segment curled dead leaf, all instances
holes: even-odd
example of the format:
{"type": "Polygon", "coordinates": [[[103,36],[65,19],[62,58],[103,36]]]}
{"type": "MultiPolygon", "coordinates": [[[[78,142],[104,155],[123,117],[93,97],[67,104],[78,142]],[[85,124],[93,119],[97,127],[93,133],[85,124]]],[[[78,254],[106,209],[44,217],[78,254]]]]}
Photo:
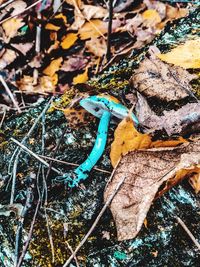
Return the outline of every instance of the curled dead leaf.
{"type": "Polygon", "coordinates": [[[192,89],[189,82],[196,77],[190,73],[182,68],[169,65],[154,57],[149,57],[151,58],[146,58],[140,63],[139,67],[135,72],[132,77],[132,82],[134,87],[142,94],[148,97],[156,97],[162,100],[167,101],[173,101],[182,99],[188,96],[193,96],[192,89]]]}
{"type": "Polygon", "coordinates": [[[190,173],[195,173],[199,174],[200,170],[200,139],[195,142],[175,148],[162,149],[164,148],[146,150],[134,151],[123,157],[118,167],[112,180],[108,185],[104,194],[105,202],[116,188],[116,186],[122,178],[126,177],[125,181],[118,192],[115,196],[110,206],[117,228],[117,232],[118,240],[120,241],[134,238],[140,230],[146,217],[148,211],[160,186],[166,181],[175,177],[180,181],[190,173]],[[191,157],[191,152],[193,156],[191,157]]]}

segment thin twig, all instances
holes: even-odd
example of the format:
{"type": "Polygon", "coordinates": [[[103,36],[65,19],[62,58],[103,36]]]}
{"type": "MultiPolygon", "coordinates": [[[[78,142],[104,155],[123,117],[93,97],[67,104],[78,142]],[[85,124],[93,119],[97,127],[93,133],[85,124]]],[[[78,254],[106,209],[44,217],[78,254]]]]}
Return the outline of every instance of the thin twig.
{"type": "Polygon", "coordinates": [[[16,17],[29,10],[33,7],[37,5],[39,3],[43,1],[44,0],[39,0],[37,1],[23,10],[14,15],[9,16],[11,17],[6,18],[1,21],[0,20],[0,25],[10,19],[16,17]]]}
{"type": "MultiPolygon", "coordinates": [[[[63,164],[70,166],[75,166],[75,167],[79,166],[79,164],[67,162],[65,161],[56,159],[51,157],[40,155],[39,155],[40,157],[51,161],[54,162],[52,161],[63,164]]],[[[111,174],[111,172],[109,171],[104,170],[96,167],[92,168],[96,170],[97,170],[97,171],[109,174],[111,174]]]]}
{"type": "Polygon", "coordinates": [[[0,76],[0,80],[2,84],[10,98],[13,103],[13,104],[19,113],[21,113],[21,110],[19,106],[12,93],[7,84],[3,78],[1,74],[0,76]]]}
{"type": "MultiPolygon", "coordinates": [[[[68,248],[73,255],[74,252],[72,248],[68,242],[66,240],[65,243],[66,243],[68,248]]],[[[75,255],[74,259],[76,263],[77,267],[79,267],[80,266],[78,262],[77,258],[75,255]]]]}
{"type": "Polygon", "coordinates": [[[0,123],[0,130],[2,126],[5,118],[7,109],[4,109],[3,115],[0,123]]]}
{"type": "MultiPolygon", "coordinates": [[[[62,133],[61,137],[59,138],[58,143],[57,143],[55,148],[53,152],[53,156],[55,156],[63,139],[67,129],[66,127],[62,133]]],[[[52,168],[53,160],[51,160],[49,164],[49,167],[47,171],[46,178],[46,182],[48,180],[49,176],[50,173],[52,168]]]]}
{"type": "Polygon", "coordinates": [[[112,28],[113,12],[113,0],[109,0],[109,19],[108,28],[107,43],[107,48],[106,57],[109,62],[111,55],[111,38],[112,28]]]}
{"type": "MultiPolygon", "coordinates": [[[[123,177],[116,186],[116,187],[113,191],[113,192],[108,198],[103,207],[99,213],[91,227],[85,236],[76,248],[72,254],[68,259],[63,266],[63,267],[67,267],[80,249],[84,244],[95,228],[105,211],[112,201],[114,197],[120,188],[121,186],[124,182],[126,178],[126,176],[123,176],[123,177]]],[[[114,175],[118,165],[120,161],[119,161],[115,168],[114,168],[110,178],[109,180],[111,180],[114,175]]]]}
{"type": "Polygon", "coordinates": [[[176,216],[175,217],[175,218],[177,221],[182,227],[187,234],[196,246],[200,252],[200,245],[199,243],[191,232],[188,228],[186,224],[184,223],[180,217],[176,216]]]}
{"type": "Polygon", "coordinates": [[[31,226],[29,232],[28,237],[25,244],[23,248],[23,250],[20,257],[16,267],[20,267],[22,263],[27,250],[30,242],[34,226],[35,222],[39,207],[40,203],[39,199],[35,210],[35,211],[32,222],[31,221],[31,226]]]}
{"type": "Polygon", "coordinates": [[[0,4],[0,9],[2,9],[8,5],[15,1],[16,0],[10,0],[6,2],[1,5],[0,4]]]}
{"type": "Polygon", "coordinates": [[[27,213],[31,206],[32,197],[33,193],[33,187],[32,185],[28,187],[26,193],[26,202],[19,219],[18,222],[17,231],[16,229],[15,246],[15,261],[14,266],[16,266],[18,261],[19,256],[19,252],[21,240],[22,231],[24,223],[25,217],[27,213]]]}
{"type": "Polygon", "coordinates": [[[46,210],[46,208],[44,208],[46,221],[48,235],[50,243],[51,249],[52,259],[52,263],[56,262],[55,261],[55,251],[54,247],[53,238],[51,233],[51,229],[50,229],[48,216],[46,210]]]}
{"type": "MultiPolygon", "coordinates": [[[[23,149],[17,148],[13,153],[12,157],[11,157],[8,169],[8,173],[11,174],[11,171],[10,171],[13,159],[15,158],[15,159],[12,172],[12,184],[11,193],[10,204],[13,204],[14,202],[15,185],[16,183],[17,167],[20,154],[22,150],[23,149]],[[15,156],[16,154],[16,158],[15,156]]],[[[34,130],[36,126],[41,119],[44,113],[45,114],[47,110],[48,109],[51,102],[54,98],[55,97],[51,97],[47,104],[40,114],[36,119],[35,121],[26,135],[23,139],[22,138],[21,144],[24,144],[30,136],[34,130]]]]}
{"type": "MultiPolygon", "coordinates": [[[[17,144],[19,146],[25,151],[31,155],[39,161],[44,165],[48,167],[50,166],[46,161],[41,158],[35,153],[29,149],[21,143],[19,142],[15,139],[11,137],[10,140],[17,144]]],[[[59,174],[62,174],[62,172],[53,167],[52,166],[52,170],[59,174]]]]}

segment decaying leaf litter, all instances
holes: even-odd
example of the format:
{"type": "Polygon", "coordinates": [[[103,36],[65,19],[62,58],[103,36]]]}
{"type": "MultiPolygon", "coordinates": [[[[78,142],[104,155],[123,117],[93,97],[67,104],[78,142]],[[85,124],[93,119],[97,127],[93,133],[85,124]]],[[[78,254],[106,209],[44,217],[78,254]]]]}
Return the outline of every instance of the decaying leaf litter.
{"type": "MultiPolygon", "coordinates": [[[[88,180],[84,182],[86,188],[83,187],[74,191],[70,192],[64,190],[63,186],[50,186],[49,181],[52,177],[55,177],[55,173],[48,173],[47,187],[44,182],[43,178],[35,175],[35,168],[38,168],[38,162],[31,158],[25,154],[23,154],[23,158],[19,158],[20,161],[17,167],[17,190],[19,191],[16,202],[24,204],[26,202],[28,205],[24,205],[24,214],[21,219],[21,221],[27,218],[26,212],[29,205],[33,207],[33,211],[28,208],[28,216],[30,213],[31,217],[26,223],[22,231],[29,231],[30,225],[28,221],[32,222],[34,207],[38,205],[37,196],[32,200],[28,192],[35,191],[35,179],[39,181],[39,187],[41,191],[42,198],[48,200],[48,205],[43,208],[45,212],[43,218],[40,212],[38,213],[34,228],[33,236],[41,243],[45,245],[45,248],[36,244],[37,242],[31,242],[29,250],[29,254],[27,254],[28,260],[26,257],[27,266],[34,258],[34,262],[43,266],[49,262],[54,265],[61,263],[62,264],[72,252],[69,247],[71,247],[75,249],[83,235],[83,230],[86,234],[88,227],[88,221],[91,225],[98,213],[102,204],[102,196],[106,181],[105,180],[106,175],[95,171],[88,180]],[[30,162],[31,169],[27,169],[27,162],[30,162]],[[62,189],[58,197],[57,188],[62,189]],[[41,259],[40,255],[46,255],[46,259],[41,259]],[[44,224],[44,229],[41,229],[41,224],[44,224]],[[66,221],[65,215],[70,218],[66,221]],[[76,238],[74,238],[73,233],[76,233],[76,238]],[[60,248],[62,248],[62,253],[60,253],[60,248]],[[64,210],[61,209],[62,203],[64,210]],[[48,250],[45,249],[48,245],[48,250]],[[98,177],[102,179],[99,181],[98,177]],[[55,263],[52,262],[54,258],[55,263]],[[47,191],[48,193],[48,199],[47,197],[47,191]]],[[[48,113],[44,118],[43,113],[41,117],[43,127],[38,128],[39,124],[35,124],[36,127],[31,134],[31,138],[28,136],[26,145],[28,145],[29,149],[34,151],[41,156],[51,155],[53,159],[58,154],[61,160],[63,159],[73,163],[75,162],[80,163],[86,158],[89,151],[89,144],[91,148],[95,138],[95,130],[90,127],[82,128],[80,134],[80,125],[73,128],[73,130],[66,129],[66,125],[65,120],[59,109],[65,109],[68,102],[69,104],[70,97],[75,95],[79,90],[90,91],[90,94],[96,94],[100,92],[106,92],[119,98],[124,104],[128,104],[127,99],[131,100],[132,104],[135,104],[134,100],[136,99],[134,90],[137,90],[138,85],[134,85],[135,88],[129,86],[129,77],[134,77],[136,68],[141,67],[137,65],[146,53],[146,60],[150,60],[151,53],[148,46],[143,46],[151,40],[147,38],[149,40],[143,40],[140,46],[144,47],[139,53],[136,49],[132,54],[132,59],[124,60],[101,75],[92,81],[89,81],[89,85],[84,84],[84,85],[77,87],[76,91],[70,90],[68,95],[70,83],[66,86],[65,82],[61,82],[63,77],[59,72],[59,70],[63,61],[63,56],[61,57],[60,51],[55,53],[51,59],[49,60],[56,59],[56,61],[53,60],[53,65],[49,64],[44,65],[43,61],[34,58],[31,65],[33,69],[30,72],[31,75],[27,75],[25,79],[29,79],[29,89],[32,94],[33,90],[33,82],[42,80],[46,83],[46,87],[51,93],[51,83],[59,84],[57,87],[58,92],[67,90],[67,93],[61,99],[54,102],[51,111],[55,109],[54,113],[48,113]],[[41,138],[41,147],[37,147],[38,133],[41,138]],[[60,146],[58,149],[59,142],[58,137],[65,134],[65,138],[60,141],[60,146]],[[80,155],[79,150],[84,151],[85,149],[85,155],[80,155]],[[35,71],[35,68],[40,68],[37,63],[41,64],[42,68],[35,71]],[[57,129],[57,122],[60,121],[60,127],[57,129]],[[40,73],[45,73],[46,71],[48,75],[44,76],[40,73]],[[52,125],[56,125],[54,133],[52,125]],[[57,153],[53,150],[57,147],[57,153]],[[67,153],[59,153],[66,151],[67,146],[67,153]],[[48,137],[43,138],[46,133],[48,137]],[[46,154],[45,150],[50,150],[46,154]],[[134,54],[138,56],[134,58],[134,54]],[[60,133],[62,129],[64,133],[60,133]],[[78,140],[82,140],[82,142],[78,142],[78,140]],[[40,131],[35,132],[36,129],[40,131]],[[58,56],[54,56],[57,53],[58,56]]],[[[167,227],[176,227],[171,215],[166,212],[166,208],[160,211],[160,207],[152,211],[148,216],[154,214],[155,218],[147,219],[147,226],[152,220],[152,226],[157,225],[160,230],[155,234],[154,229],[145,234],[145,229],[142,229],[141,236],[134,241],[133,240],[125,242],[122,246],[115,241],[115,236],[113,224],[108,214],[106,214],[101,218],[108,222],[104,225],[98,225],[97,234],[88,239],[85,245],[86,252],[82,249],[84,251],[77,255],[77,260],[79,264],[85,261],[87,262],[87,266],[92,266],[96,263],[102,264],[105,262],[106,266],[109,264],[114,263],[117,265],[121,264],[120,261],[124,264],[129,264],[134,261],[145,266],[145,260],[135,255],[133,248],[138,246],[137,244],[141,242],[141,244],[137,250],[141,255],[146,252],[150,256],[145,257],[148,262],[152,262],[152,266],[157,266],[155,261],[162,262],[161,255],[165,255],[165,251],[156,250],[156,240],[160,240],[160,246],[162,243],[162,231],[166,236],[171,232],[161,228],[163,227],[159,225],[165,225],[166,218],[160,215],[161,221],[156,224],[155,219],[159,220],[159,211],[163,212],[168,219],[172,221],[167,227]],[[149,244],[154,244],[154,247],[146,250],[143,245],[147,242],[149,244]],[[89,254],[87,253],[95,243],[96,245],[96,250],[89,254]],[[102,247],[97,245],[99,239],[103,242],[102,247]],[[83,255],[87,255],[87,259],[83,259],[83,255]],[[101,255],[102,248],[104,248],[104,253],[101,255]],[[103,237],[107,237],[107,239],[103,239],[103,237]],[[111,235],[110,240],[108,237],[111,235]],[[102,230],[105,225],[106,227],[102,230]]],[[[184,103],[185,96],[182,96],[183,100],[180,99],[175,103],[168,98],[169,104],[164,103],[162,98],[158,97],[157,101],[151,99],[151,95],[147,100],[151,105],[147,105],[146,109],[151,111],[150,115],[154,114],[153,127],[149,121],[151,121],[152,116],[148,117],[148,113],[144,114],[147,119],[146,125],[142,125],[143,130],[143,134],[151,135],[152,142],[164,142],[158,138],[162,137],[164,141],[170,143],[176,141],[180,134],[179,133],[183,131],[185,139],[188,141],[188,134],[191,139],[191,134],[198,132],[198,120],[199,116],[198,103],[193,106],[192,104],[192,109],[196,115],[187,117],[187,111],[191,111],[189,105],[196,102],[197,95],[190,89],[195,88],[198,94],[198,87],[195,85],[198,84],[198,80],[194,81],[193,87],[191,88],[189,84],[190,76],[189,72],[173,70],[180,75],[178,82],[183,81],[181,95],[190,92],[184,103]],[[154,121],[159,120],[159,121],[168,120],[167,112],[171,112],[176,119],[175,119],[174,123],[163,123],[159,128],[159,133],[157,133],[156,124],[154,121]],[[184,129],[190,128],[192,123],[193,129],[185,135],[184,129]],[[174,129],[174,124],[177,126],[178,121],[178,128],[175,126],[175,131],[170,132],[169,129],[174,129]],[[176,134],[173,138],[169,137],[174,133],[176,134]],[[167,126],[166,129],[162,126],[167,126]],[[177,128],[178,130],[178,137],[177,134],[177,128]],[[182,118],[186,115],[186,118],[182,118]]],[[[8,134],[9,138],[13,136],[17,139],[23,138],[25,132],[28,132],[32,125],[34,125],[33,121],[33,116],[38,116],[41,112],[45,104],[40,102],[36,102],[38,108],[34,109],[30,109],[29,113],[21,114],[16,122],[16,117],[7,115],[3,125],[3,130],[6,122],[6,127],[2,135],[2,152],[5,157],[10,159],[15,147],[10,143],[6,144],[8,134]],[[30,122],[30,127],[24,127],[30,122]]],[[[183,42],[183,35],[185,39],[197,38],[195,31],[198,27],[198,8],[193,14],[193,29],[185,27],[183,22],[184,20],[174,24],[177,31],[174,30],[174,26],[170,28],[168,25],[164,32],[160,35],[154,43],[154,45],[162,51],[165,52],[171,48],[171,40],[175,39],[177,45],[183,42]],[[165,47],[163,50],[163,43],[165,47]]],[[[190,187],[184,192],[180,186],[177,188],[170,190],[167,196],[168,200],[166,203],[166,198],[157,201],[157,202],[161,201],[162,205],[169,209],[169,203],[173,206],[170,209],[178,209],[178,204],[184,202],[181,198],[181,194],[187,194],[186,203],[192,203],[192,208],[190,205],[190,212],[194,211],[197,206],[198,201],[198,197],[194,197],[190,191],[190,187]],[[170,197],[170,195],[175,190],[180,193],[170,197]],[[175,198],[173,202],[168,202],[171,198],[175,198]],[[177,204],[177,207],[173,205],[177,204]]],[[[160,25],[158,27],[154,25],[161,23],[155,11],[150,12],[144,8],[140,7],[139,12],[142,12],[142,17],[147,18],[150,16],[150,21],[146,22],[142,22],[149,31],[148,27],[153,28],[152,32],[158,34],[160,25]]],[[[4,193],[4,180],[7,184],[8,177],[6,177],[7,172],[3,163],[2,166],[3,171],[2,188],[2,197],[4,206],[3,208],[9,211],[10,209],[7,205],[9,202],[9,197],[7,193],[4,193]]],[[[82,68],[82,72],[74,77],[77,81],[85,82],[88,77],[88,74],[91,75],[91,67],[86,64],[82,68]]],[[[150,1],[146,1],[147,8],[157,10],[162,13],[164,8],[163,3],[158,4],[157,6],[150,1]]],[[[159,76],[159,72],[152,72],[150,67],[149,74],[152,75],[150,82],[149,80],[147,85],[152,85],[153,79],[157,79],[156,83],[161,79],[165,78],[163,75],[159,76]]],[[[105,169],[110,170],[109,163],[105,154],[103,160],[100,164],[101,169],[105,169]]],[[[19,82],[23,81],[26,88],[26,82],[21,79],[27,73],[26,64],[22,66],[26,66],[25,67],[17,78],[19,82]]],[[[9,245],[7,242],[8,251],[5,252],[10,260],[17,257],[12,254],[14,251],[11,247],[9,254],[9,245]]],[[[191,183],[195,188],[196,192],[198,187],[198,171],[191,183]]],[[[194,266],[196,258],[195,257],[196,253],[193,252],[193,259],[188,259],[187,253],[184,252],[188,261],[192,261],[194,266]]],[[[54,39],[54,47],[59,46],[58,42],[64,41],[64,37],[60,39],[54,39]]],[[[9,226],[11,230],[16,225],[17,220],[13,219],[9,226]]],[[[130,51],[138,45],[137,41],[140,41],[136,33],[138,40],[130,47],[130,51]]],[[[76,106],[79,101],[80,93],[73,101],[76,106]]],[[[123,57],[123,48],[122,50],[122,54],[116,55],[114,53],[112,58],[117,59],[118,56],[123,57]]],[[[185,239],[187,242],[183,244],[184,251],[190,241],[188,241],[186,235],[185,239]]],[[[45,89],[40,91],[41,86],[36,85],[40,93],[47,93],[45,89]]],[[[20,233],[21,226],[18,224],[18,238],[22,237],[20,233]]],[[[95,26],[98,25],[103,28],[104,23],[99,22],[95,22],[95,26]]],[[[109,143],[113,141],[112,132],[109,135],[109,143]]],[[[10,73],[10,79],[15,82],[12,71],[10,73]]],[[[141,113],[141,108],[138,108],[137,114],[145,113],[144,109],[141,113]]],[[[187,17],[185,21],[186,25],[188,19],[188,26],[191,17],[187,17]]],[[[13,55],[17,51],[5,51],[13,55]]],[[[45,172],[42,165],[40,165],[40,168],[44,174],[45,172]]],[[[159,64],[159,70],[164,68],[168,69],[170,67],[161,67],[159,64]]],[[[12,86],[9,79],[5,81],[9,83],[9,87],[12,86]]],[[[186,8],[184,16],[187,16],[188,11],[186,8]]],[[[138,15],[137,11],[134,15],[134,19],[137,20],[136,14],[138,15]]],[[[85,60],[85,54],[81,54],[83,60],[85,60]]],[[[193,71],[191,75],[198,74],[198,72],[193,71]]],[[[112,124],[110,130],[117,127],[112,124]]],[[[3,237],[3,245],[5,245],[6,239],[3,237]]],[[[53,26],[49,25],[46,28],[52,29],[53,26]]],[[[127,52],[129,48],[124,50],[124,56],[127,52]]],[[[31,99],[38,99],[35,96],[31,96],[31,99]]],[[[74,111],[66,110],[66,114],[74,111]]],[[[25,103],[30,98],[25,97],[25,103]]],[[[108,155],[109,149],[109,144],[106,152],[108,155]]],[[[173,73],[169,77],[174,79],[173,73]]],[[[8,99],[4,98],[4,105],[8,99]]],[[[81,7],[77,6],[84,14],[81,7]]],[[[5,68],[9,70],[9,68],[6,64],[5,68]]],[[[188,226],[190,226],[191,218],[190,218],[188,226]]],[[[177,84],[173,79],[172,83],[177,84]]],[[[178,19],[178,14],[174,16],[178,19]]],[[[75,39],[75,35],[70,36],[75,39]]],[[[44,56],[39,55],[38,58],[43,57],[44,56]]],[[[182,140],[184,146],[186,142],[182,140]]],[[[168,244],[163,244],[164,248],[168,244]]],[[[47,52],[42,51],[43,55],[47,52]]],[[[72,59],[69,54],[68,58],[72,59]]],[[[158,92],[163,95],[162,91],[158,92]]],[[[194,220],[194,213],[192,213],[193,218],[194,220]]],[[[183,242],[182,238],[179,243],[183,242]]],[[[86,27],[90,27],[86,23],[86,27]]],[[[72,118],[72,122],[76,118],[72,118]]],[[[68,169],[72,169],[71,165],[68,169]]],[[[113,181],[114,183],[115,176],[114,175],[113,181]]],[[[195,212],[195,216],[199,216],[195,212]]],[[[16,234],[12,232],[14,237],[16,234]]],[[[141,30],[138,26],[138,31],[141,30]]],[[[112,40],[115,40],[114,35],[112,40]]],[[[175,78],[178,78],[176,73],[175,78]]],[[[12,64],[15,66],[16,62],[12,64]]],[[[146,100],[142,99],[144,103],[146,100]]],[[[4,217],[1,218],[5,221],[4,217]]],[[[14,67],[14,73],[16,71],[14,67]]],[[[145,99],[147,96],[145,93],[145,99]]],[[[177,245],[176,241],[174,245],[177,245]]],[[[23,256],[23,250],[21,255],[23,256]]],[[[178,256],[180,260],[180,255],[178,255],[178,256]]],[[[64,18],[62,19],[65,23],[64,18]]],[[[166,81],[166,86],[168,85],[166,81]]],[[[77,7],[76,10],[78,12],[77,7]]]]}

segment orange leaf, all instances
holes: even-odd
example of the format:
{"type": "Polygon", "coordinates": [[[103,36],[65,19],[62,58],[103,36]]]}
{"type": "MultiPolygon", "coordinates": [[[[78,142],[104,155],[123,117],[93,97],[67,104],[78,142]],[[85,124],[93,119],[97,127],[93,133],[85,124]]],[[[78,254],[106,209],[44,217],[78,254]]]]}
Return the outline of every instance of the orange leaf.
{"type": "Polygon", "coordinates": [[[48,67],[44,69],[43,73],[47,75],[48,76],[53,77],[56,72],[58,71],[63,60],[63,58],[61,57],[58,58],[52,61],[48,67]]]}
{"type": "Polygon", "coordinates": [[[153,9],[149,9],[142,13],[142,16],[144,20],[144,24],[148,27],[150,27],[154,26],[162,21],[161,20],[159,13],[155,10],[153,9]]]}
{"type": "Polygon", "coordinates": [[[57,31],[61,28],[60,27],[55,25],[51,23],[47,23],[45,27],[45,29],[50,30],[57,31]]]}
{"type": "Polygon", "coordinates": [[[131,118],[127,117],[120,122],[115,131],[114,136],[114,140],[111,146],[111,150],[110,155],[112,165],[115,167],[117,163],[121,156],[126,154],[130,151],[131,151],[142,148],[147,148],[150,146],[151,142],[151,137],[146,134],[142,134],[137,131],[134,126],[133,122],[131,118]]]}
{"type": "Polygon", "coordinates": [[[127,117],[120,122],[115,131],[114,136],[114,140],[111,146],[111,150],[110,155],[112,165],[115,167],[120,158],[129,152],[132,151],[140,149],[145,149],[155,147],[173,147],[183,143],[187,141],[184,138],[180,137],[179,139],[175,140],[169,140],[165,141],[161,140],[153,141],[151,140],[151,136],[147,134],[143,134],[139,132],[135,129],[134,124],[131,118],[127,117]]]}
{"type": "Polygon", "coordinates": [[[101,20],[97,19],[93,19],[88,22],[85,23],[79,31],[80,37],[81,40],[85,40],[91,38],[96,38],[100,36],[103,36],[106,32],[107,34],[107,22],[105,22],[101,20]]]}
{"type": "Polygon", "coordinates": [[[73,84],[75,85],[76,84],[85,83],[88,79],[88,68],[86,68],[86,70],[81,74],[80,74],[73,78],[73,84]]]}
{"type": "Polygon", "coordinates": [[[54,17],[57,19],[62,19],[66,25],[67,22],[67,20],[66,16],[61,13],[58,14],[54,17]]]}
{"type": "Polygon", "coordinates": [[[77,34],[73,33],[68,33],[65,37],[61,43],[61,45],[63,49],[69,49],[76,41],[78,39],[77,34]]]}
{"type": "Polygon", "coordinates": [[[162,60],[168,63],[171,63],[177,66],[179,66],[187,69],[188,68],[200,68],[200,38],[198,38],[194,40],[189,40],[173,49],[169,52],[165,54],[158,54],[157,56],[162,60]]]}
{"type": "Polygon", "coordinates": [[[189,181],[191,185],[194,189],[196,194],[198,194],[200,191],[200,169],[199,172],[195,174],[191,177],[190,177],[189,181]]]}

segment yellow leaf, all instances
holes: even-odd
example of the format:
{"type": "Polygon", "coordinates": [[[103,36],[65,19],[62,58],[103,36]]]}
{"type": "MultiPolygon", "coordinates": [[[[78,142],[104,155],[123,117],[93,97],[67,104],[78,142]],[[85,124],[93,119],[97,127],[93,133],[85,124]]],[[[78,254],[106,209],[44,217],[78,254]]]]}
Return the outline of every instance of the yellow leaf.
{"type": "Polygon", "coordinates": [[[62,57],[60,57],[52,61],[48,67],[43,71],[44,74],[51,77],[55,75],[54,74],[58,71],[63,60],[62,57]]]}
{"type": "Polygon", "coordinates": [[[103,36],[106,32],[107,34],[107,22],[105,22],[101,20],[97,19],[93,19],[88,22],[85,23],[80,29],[78,33],[80,34],[80,38],[81,40],[85,40],[91,38],[96,38],[100,36],[103,36]]]}
{"type": "Polygon", "coordinates": [[[78,39],[77,34],[73,33],[68,33],[65,37],[61,43],[61,45],[63,49],[69,49],[76,41],[78,39]]]}
{"type": "Polygon", "coordinates": [[[7,39],[5,40],[8,41],[16,35],[19,28],[20,28],[26,23],[24,23],[22,18],[12,18],[8,20],[2,24],[2,26],[6,35],[7,39]]]}
{"type": "Polygon", "coordinates": [[[55,25],[51,23],[47,23],[45,27],[45,29],[50,30],[57,31],[61,28],[60,27],[55,25]]]}
{"type": "Polygon", "coordinates": [[[189,40],[173,49],[169,52],[165,54],[158,54],[157,56],[162,60],[168,63],[171,63],[177,66],[179,66],[187,69],[188,68],[200,68],[200,38],[198,38],[194,40],[189,40]]]}
{"type": "Polygon", "coordinates": [[[61,13],[58,14],[53,18],[58,19],[63,19],[64,23],[66,24],[67,23],[67,19],[66,16],[65,16],[61,13]]]}
{"type": "Polygon", "coordinates": [[[146,134],[139,133],[135,128],[133,122],[131,118],[127,117],[120,122],[115,131],[114,136],[114,140],[111,146],[111,150],[110,155],[112,166],[115,167],[119,159],[124,155],[131,151],[142,148],[147,148],[150,146],[151,142],[151,137],[146,134]]]}
{"type": "Polygon", "coordinates": [[[80,74],[73,78],[73,84],[75,85],[76,84],[85,83],[88,79],[88,68],[86,68],[86,70],[81,74],[80,74]]]}
{"type": "Polygon", "coordinates": [[[149,27],[154,26],[162,21],[161,20],[159,13],[155,10],[153,9],[149,9],[142,13],[142,16],[144,20],[144,24],[149,27]]]}
{"type": "Polygon", "coordinates": [[[145,149],[155,147],[173,147],[183,143],[187,141],[185,139],[181,137],[176,140],[169,140],[165,141],[161,140],[156,141],[152,141],[151,136],[147,134],[143,134],[139,132],[135,129],[134,124],[131,118],[127,117],[120,122],[115,131],[114,136],[114,140],[111,146],[111,150],[110,155],[112,166],[115,167],[120,158],[129,152],[132,151],[140,149],[145,149]]]}

